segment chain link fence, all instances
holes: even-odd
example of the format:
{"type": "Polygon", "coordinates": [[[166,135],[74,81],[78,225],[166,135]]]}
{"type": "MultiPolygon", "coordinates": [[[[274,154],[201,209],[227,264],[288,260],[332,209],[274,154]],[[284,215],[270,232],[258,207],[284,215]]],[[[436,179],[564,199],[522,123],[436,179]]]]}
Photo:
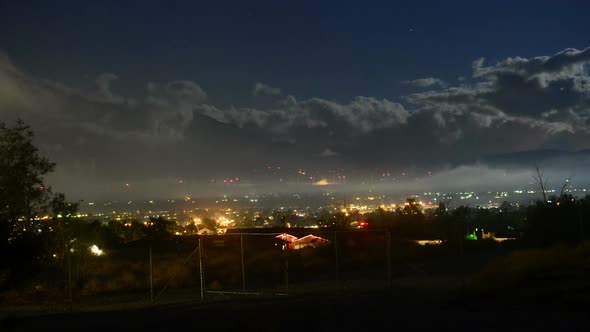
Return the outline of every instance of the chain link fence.
{"type": "Polygon", "coordinates": [[[134,242],[96,254],[91,251],[85,253],[73,252],[64,260],[63,293],[56,292],[47,304],[81,309],[102,307],[113,308],[189,302],[194,303],[246,296],[280,296],[322,292],[385,289],[399,285],[404,281],[423,279],[453,274],[451,282],[459,285],[466,271],[477,269],[477,258],[464,259],[465,253],[472,254],[468,246],[461,245],[460,250],[439,241],[423,243],[393,237],[388,229],[338,231],[317,229],[300,229],[288,234],[276,232],[231,232],[221,235],[176,236],[170,239],[134,242]]]}

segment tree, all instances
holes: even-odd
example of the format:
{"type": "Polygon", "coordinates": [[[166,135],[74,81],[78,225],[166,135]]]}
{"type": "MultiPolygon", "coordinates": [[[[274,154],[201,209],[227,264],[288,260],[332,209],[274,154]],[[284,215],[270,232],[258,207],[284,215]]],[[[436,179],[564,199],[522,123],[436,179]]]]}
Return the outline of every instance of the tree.
{"type": "Polygon", "coordinates": [[[543,198],[543,202],[547,202],[546,192],[548,179],[544,177],[544,173],[542,169],[541,170],[537,164],[535,167],[536,173],[533,177],[535,181],[539,185],[543,198]]]}
{"type": "Polygon", "coordinates": [[[19,119],[13,128],[0,121],[0,218],[2,242],[19,235],[31,226],[31,222],[34,215],[42,210],[50,195],[50,189],[43,184],[43,177],[54,170],[55,164],[39,154],[39,150],[33,143],[33,133],[29,126],[19,119]]]}
{"type": "Polygon", "coordinates": [[[406,198],[406,203],[404,207],[404,214],[411,215],[417,215],[421,214],[420,205],[416,200],[415,198],[406,198]]]}
{"type": "Polygon", "coordinates": [[[71,242],[76,236],[76,231],[80,228],[79,224],[79,220],[75,220],[71,217],[76,214],[78,210],[78,204],[67,202],[64,194],[55,194],[49,204],[52,218],[44,223],[43,231],[44,253],[46,257],[56,255],[54,259],[62,264],[71,242]]]}
{"type": "Polygon", "coordinates": [[[202,219],[202,226],[205,228],[210,230],[211,231],[215,232],[217,228],[217,222],[213,219],[206,217],[202,219]]]}
{"type": "Polygon", "coordinates": [[[124,240],[127,242],[137,241],[146,237],[147,227],[142,223],[135,218],[125,223],[130,226],[125,226],[126,231],[124,233],[124,240]]]}
{"type": "Polygon", "coordinates": [[[524,231],[524,239],[531,244],[537,246],[547,246],[559,243],[574,245],[580,242],[583,237],[583,223],[582,219],[583,203],[579,202],[570,194],[565,194],[560,198],[553,196],[549,198],[550,203],[537,202],[536,204],[529,207],[527,213],[527,222],[524,231]]]}
{"type": "Polygon", "coordinates": [[[194,222],[191,221],[188,225],[186,225],[185,229],[189,235],[197,234],[198,230],[198,229],[194,222]]]}
{"type": "Polygon", "coordinates": [[[0,120],[0,267],[7,269],[1,273],[6,273],[6,284],[12,286],[24,285],[27,280],[34,277],[39,271],[40,266],[47,262],[48,252],[55,253],[59,246],[63,246],[63,238],[57,238],[58,230],[50,225],[56,225],[58,215],[74,214],[77,206],[67,203],[63,194],[59,194],[50,202],[52,196],[51,189],[42,182],[45,176],[54,170],[56,165],[40,154],[39,150],[33,143],[33,133],[30,127],[19,119],[12,128],[0,120]],[[54,218],[49,222],[41,222],[34,218],[49,210],[53,210],[54,218]]]}
{"type": "Polygon", "coordinates": [[[444,202],[441,202],[438,206],[436,210],[435,211],[435,216],[441,216],[446,215],[448,210],[447,207],[444,202]]]}
{"type": "Polygon", "coordinates": [[[173,234],[176,223],[173,221],[160,216],[156,218],[151,217],[147,228],[147,236],[149,240],[164,239],[169,237],[173,234]]]}
{"type": "Polygon", "coordinates": [[[453,210],[453,211],[442,219],[446,225],[444,227],[446,230],[446,239],[451,247],[457,249],[461,256],[463,252],[463,244],[466,235],[474,231],[475,227],[473,224],[473,218],[474,210],[467,206],[462,205],[453,210]]]}

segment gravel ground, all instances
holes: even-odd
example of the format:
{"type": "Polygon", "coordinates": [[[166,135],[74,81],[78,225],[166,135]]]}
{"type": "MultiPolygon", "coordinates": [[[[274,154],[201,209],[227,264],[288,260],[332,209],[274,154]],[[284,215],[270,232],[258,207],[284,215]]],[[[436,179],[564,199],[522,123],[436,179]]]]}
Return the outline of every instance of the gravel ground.
{"type": "Polygon", "coordinates": [[[489,296],[466,297],[455,290],[400,287],[385,290],[357,291],[351,288],[342,291],[332,290],[321,293],[315,292],[284,296],[219,297],[205,303],[183,302],[138,308],[84,311],[80,310],[70,312],[20,315],[14,314],[5,316],[2,322],[2,331],[31,331],[50,328],[62,331],[105,331],[109,329],[131,329],[141,331],[156,331],[173,328],[213,328],[217,330],[264,331],[297,331],[400,330],[465,330],[490,331],[494,330],[543,331],[588,331],[590,320],[588,313],[589,307],[581,304],[574,306],[553,302],[548,297],[536,297],[527,292],[521,295],[515,294],[510,298],[489,296]]]}

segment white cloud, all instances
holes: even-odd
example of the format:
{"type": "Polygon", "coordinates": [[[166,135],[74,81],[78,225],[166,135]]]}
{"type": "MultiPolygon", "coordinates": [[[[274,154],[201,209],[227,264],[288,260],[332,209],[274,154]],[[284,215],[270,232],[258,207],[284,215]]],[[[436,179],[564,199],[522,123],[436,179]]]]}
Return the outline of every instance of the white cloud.
{"type": "Polygon", "coordinates": [[[340,153],[330,150],[332,149],[327,148],[319,155],[322,157],[335,157],[340,155],[340,153]]]}
{"type": "Polygon", "coordinates": [[[325,128],[349,130],[353,133],[367,133],[378,129],[395,127],[406,123],[409,113],[401,104],[392,102],[385,99],[381,100],[369,97],[357,97],[348,103],[343,104],[319,98],[297,101],[291,95],[283,108],[267,110],[248,109],[244,108],[240,109],[232,108],[225,110],[221,110],[209,105],[200,107],[202,113],[210,116],[223,123],[232,124],[242,127],[252,125],[271,131],[284,133],[295,128],[325,128]]]}
{"type": "Polygon", "coordinates": [[[265,95],[278,96],[282,93],[280,88],[276,88],[269,85],[263,83],[257,82],[254,86],[253,90],[253,94],[254,96],[265,95]]]}
{"type": "Polygon", "coordinates": [[[429,78],[424,78],[407,81],[403,81],[403,83],[411,85],[418,87],[433,87],[431,86],[445,87],[446,83],[440,79],[431,77],[427,77],[429,78]]]}
{"type": "MultiPolygon", "coordinates": [[[[590,131],[589,115],[590,111],[590,77],[587,66],[590,62],[590,48],[581,51],[574,49],[567,49],[552,56],[543,56],[531,58],[513,57],[486,67],[484,58],[473,61],[473,82],[438,90],[412,94],[404,99],[420,107],[438,112],[452,113],[456,116],[464,116],[469,113],[481,127],[499,126],[508,123],[514,123],[528,126],[532,128],[541,128],[548,134],[586,132],[590,131]]],[[[441,124],[441,115],[436,115],[441,124]]]]}

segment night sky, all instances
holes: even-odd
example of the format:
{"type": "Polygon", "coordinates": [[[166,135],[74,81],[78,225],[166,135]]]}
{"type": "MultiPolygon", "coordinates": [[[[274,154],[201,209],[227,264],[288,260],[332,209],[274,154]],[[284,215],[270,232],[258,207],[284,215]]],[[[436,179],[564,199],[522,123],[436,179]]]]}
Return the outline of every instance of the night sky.
{"type": "Polygon", "coordinates": [[[508,186],[530,186],[535,163],[546,169],[557,186],[570,174],[574,184],[590,184],[586,171],[590,165],[590,4],[586,1],[337,1],[222,1],[52,2],[0,2],[0,120],[10,123],[19,117],[32,126],[40,150],[59,166],[47,180],[56,189],[77,198],[196,196],[223,193],[223,179],[239,177],[245,191],[300,190],[291,177],[300,169],[319,178],[346,174],[349,188],[361,188],[385,173],[396,179],[386,185],[401,191],[445,187],[482,188],[508,186]]]}

